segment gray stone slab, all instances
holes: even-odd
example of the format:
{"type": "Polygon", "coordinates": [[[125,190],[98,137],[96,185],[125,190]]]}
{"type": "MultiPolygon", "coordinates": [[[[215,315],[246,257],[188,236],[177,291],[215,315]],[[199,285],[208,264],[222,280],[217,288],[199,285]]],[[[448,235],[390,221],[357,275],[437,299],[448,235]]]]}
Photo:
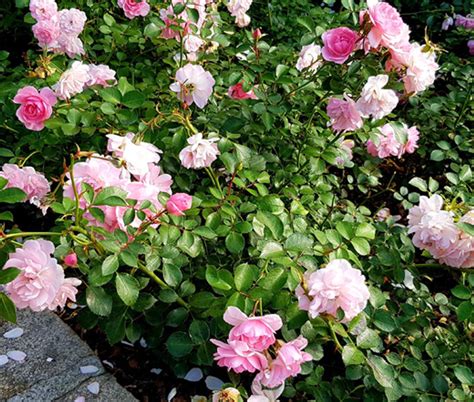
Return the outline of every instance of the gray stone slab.
{"type": "Polygon", "coordinates": [[[101,362],[94,353],[60,318],[51,312],[35,313],[28,310],[21,310],[18,315],[18,324],[14,325],[0,321],[0,355],[6,354],[10,351],[17,350],[27,353],[26,359],[22,362],[16,362],[12,360],[0,368],[0,400],[16,402],[27,401],[73,401],[79,396],[83,396],[86,400],[121,401],[132,401],[136,400],[131,394],[118,384],[110,374],[106,374],[101,362]],[[3,334],[16,326],[23,329],[24,333],[21,337],[14,339],[4,339],[3,334]],[[87,385],[96,381],[100,383],[100,391],[98,395],[91,394],[87,389],[87,385]],[[79,367],[90,365],[98,367],[99,371],[93,374],[82,374],[79,367]]]}

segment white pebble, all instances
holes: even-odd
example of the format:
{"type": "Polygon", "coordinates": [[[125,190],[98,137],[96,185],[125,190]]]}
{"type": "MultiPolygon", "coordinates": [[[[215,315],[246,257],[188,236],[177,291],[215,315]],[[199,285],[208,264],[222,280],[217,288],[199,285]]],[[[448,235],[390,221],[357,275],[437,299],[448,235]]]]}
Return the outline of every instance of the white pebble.
{"type": "Polygon", "coordinates": [[[80,396],[76,398],[74,402],[85,402],[86,400],[84,396],[80,396]]]}
{"type": "Polygon", "coordinates": [[[8,363],[9,360],[7,356],[5,355],[0,355],[0,367],[1,367],[8,363]]]}
{"type": "Polygon", "coordinates": [[[100,384],[98,382],[94,382],[88,385],[87,386],[88,391],[95,395],[98,395],[100,390],[100,384]]]}
{"type": "Polygon", "coordinates": [[[49,363],[53,361],[53,358],[49,357],[45,360],[49,363]]]}
{"type": "Polygon", "coordinates": [[[192,368],[186,375],[184,378],[186,380],[192,382],[196,382],[200,381],[203,377],[203,373],[201,369],[199,368],[192,368]]]}
{"type": "Polygon", "coordinates": [[[83,374],[93,374],[98,372],[99,370],[99,368],[93,365],[86,365],[88,366],[84,366],[80,367],[80,372],[83,374]]]}
{"type": "Polygon", "coordinates": [[[150,371],[150,373],[158,375],[162,372],[162,369],[160,368],[152,368],[150,371]]]}
{"type": "Polygon", "coordinates": [[[24,331],[22,328],[17,327],[5,333],[4,333],[3,337],[7,339],[13,339],[21,337],[23,335],[24,331]]]}
{"type": "Polygon", "coordinates": [[[25,360],[26,356],[26,355],[24,352],[20,351],[9,351],[11,352],[7,352],[7,356],[11,359],[18,362],[22,362],[25,360]]]}

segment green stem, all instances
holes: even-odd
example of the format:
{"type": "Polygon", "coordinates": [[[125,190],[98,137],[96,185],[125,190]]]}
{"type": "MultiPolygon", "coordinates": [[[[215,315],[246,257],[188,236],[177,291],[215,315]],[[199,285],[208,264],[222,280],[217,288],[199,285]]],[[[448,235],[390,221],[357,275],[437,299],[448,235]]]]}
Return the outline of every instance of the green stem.
{"type": "Polygon", "coordinates": [[[74,157],[75,156],[71,155],[71,160],[70,175],[71,183],[73,188],[75,199],[75,218],[76,224],[80,224],[80,201],[79,196],[75,182],[74,175],[74,157]]]}
{"type": "Polygon", "coordinates": [[[333,339],[335,343],[337,348],[340,350],[344,349],[343,348],[339,341],[337,337],[337,335],[334,330],[332,326],[332,322],[330,321],[328,321],[330,331],[333,339]]]}
{"type": "MultiPolygon", "coordinates": [[[[138,265],[139,269],[146,274],[152,279],[163,289],[173,289],[165,283],[162,279],[157,276],[154,272],[149,270],[143,263],[139,262],[138,265]]],[[[187,309],[191,308],[190,307],[182,298],[178,296],[177,301],[180,304],[187,309]]]]}
{"type": "Polygon", "coordinates": [[[16,233],[12,233],[0,236],[0,241],[5,240],[12,239],[20,237],[39,236],[62,236],[63,234],[64,233],[56,232],[20,232],[16,233]]]}

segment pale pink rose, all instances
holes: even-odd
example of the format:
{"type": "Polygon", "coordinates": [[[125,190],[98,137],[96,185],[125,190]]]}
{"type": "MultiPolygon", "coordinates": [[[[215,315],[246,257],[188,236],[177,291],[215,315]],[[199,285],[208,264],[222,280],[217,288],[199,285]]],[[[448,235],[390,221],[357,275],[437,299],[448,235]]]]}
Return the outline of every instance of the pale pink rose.
{"type": "Polygon", "coordinates": [[[178,15],[175,15],[173,8],[175,2],[166,9],[160,9],[160,17],[163,22],[165,22],[166,27],[162,31],[162,37],[166,39],[174,39],[180,41],[180,37],[183,36],[184,37],[189,34],[190,29],[190,25],[193,24],[185,10],[178,15]],[[178,26],[178,24],[181,28],[181,30],[172,29],[173,26],[178,26]],[[177,19],[181,23],[176,22],[177,19]]]}
{"type": "Polygon", "coordinates": [[[344,140],[340,142],[339,147],[340,154],[336,158],[336,164],[341,167],[343,167],[346,163],[351,161],[353,157],[353,153],[352,150],[355,146],[355,142],[352,140],[344,140]]]}
{"type": "Polygon", "coordinates": [[[320,67],[322,63],[321,54],[321,47],[314,44],[303,46],[303,47],[299,55],[296,66],[297,70],[301,71],[307,68],[311,71],[316,71],[320,67]]]}
{"type": "Polygon", "coordinates": [[[60,28],[55,19],[45,20],[47,19],[38,21],[32,28],[32,31],[35,37],[38,41],[39,46],[45,49],[49,48],[56,45],[56,42],[60,34],[60,28]]]}
{"type": "Polygon", "coordinates": [[[57,4],[55,0],[30,0],[29,7],[32,17],[38,21],[49,20],[52,18],[57,16],[58,8],[57,4]]]}
{"type": "Polygon", "coordinates": [[[86,14],[83,11],[73,8],[69,9],[64,9],[58,12],[59,24],[61,31],[64,35],[70,36],[79,35],[83,31],[87,18],[86,14]]]}
{"type": "Polygon", "coordinates": [[[268,389],[264,388],[262,384],[258,380],[254,379],[251,386],[252,394],[246,402],[278,402],[278,399],[283,392],[285,388],[285,384],[284,383],[279,386],[275,388],[268,389]]]}
{"type": "Polygon", "coordinates": [[[266,370],[264,370],[255,376],[255,381],[256,381],[269,388],[274,388],[279,386],[284,383],[287,378],[297,376],[301,371],[301,365],[306,362],[311,361],[313,357],[308,353],[302,351],[309,344],[304,337],[300,336],[294,340],[280,346],[276,357],[266,370]]]}
{"type": "Polygon", "coordinates": [[[323,33],[322,38],[324,45],[322,49],[322,55],[325,60],[339,64],[343,64],[349,57],[356,47],[359,36],[355,31],[345,27],[334,28],[323,33]]]}
{"type": "Polygon", "coordinates": [[[403,153],[414,153],[417,148],[418,148],[419,132],[417,128],[415,126],[408,128],[404,125],[406,129],[408,137],[407,141],[404,146],[403,149],[403,153]]]}
{"type": "Polygon", "coordinates": [[[419,200],[419,205],[414,207],[410,208],[408,216],[408,226],[412,227],[419,224],[421,220],[424,215],[430,212],[437,212],[441,211],[444,202],[441,196],[434,194],[429,198],[425,196],[421,196],[419,200]]]}
{"type": "Polygon", "coordinates": [[[367,149],[368,153],[375,157],[384,158],[392,156],[399,156],[404,146],[397,140],[393,127],[389,124],[385,124],[384,126],[378,128],[378,140],[375,144],[371,139],[367,143],[367,149]]]}
{"type": "Polygon", "coordinates": [[[84,55],[85,51],[81,39],[75,36],[64,35],[60,35],[58,39],[58,47],[54,50],[55,52],[66,53],[68,57],[72,58],[78,55],[84,55]]]}
{"type": "Polygon", "coordinates": [[[78,292],[77,287],[81,285],[81,280],[74,278],[65,278],[62,284],[57,293],[55,298],[52,303],[48,306],[49,310],[53,310],[60,309],[64,308],[68,300],[76,303],[76,296],[78,292]]]}
{"type": "Polygon", "coordinates": [[[243,28],[249,25],[251,21],[251,19],[249,15],[243,12],[242,12],[236,15],[235,22],[238,27],[243,28]]]}
{"type": "Polygon", "coordinates": [[[169,214],[176,216],[183,216],[185,211],[191,208],[192,204],[192,196],[184,193],[175,193],[167,200],[166,208],[169,214]]]}
{"type": "Polygon", "coordinates": [[[64,264],[69,267],[76,267],[78,263],[78,261],[77,254],[73,252],[64,257],[64,264]]]}
{"type": "Polygon", "coordinates": [[[196,53],[205,43],[201,38],[195,35],[194,35],[189,34],[184,37],[183,41],[184,49],[189,53],[196,53]]]}
{"type": "Polygon", "coordinates": [[[54,301],[64,281],[64,274],[63,270],[55,258],[50,257],[54,252],[55,248],[52,242],[44,240],[27,240],[23,245],[14,252],[9,254],[9,258],[4,267],[5,268],[13,267],[21,270],[19,276],[4,287],[6,291],[16,307],[20,309],[29,308],[34,311],[41,311],[47,309],[54,301]]]}
{"type": "Polygon", "coordinates": [[[110,87],[111,85],[115,85],[117,81],[115,77],[116,73],[115,71],[111,69],[106,65],[99,65],[89,64],[89,72],[90,80],[85,84],[89,87],[95,85],[99,85],[103,87],[110,87]]]}
{"type": "Polygon", "coordinates": [[[452,17],[449,17],[445,18],[442,24],[441,30],[448,30],[454,23],[454,21],[452,17]]]}
{"type": "Polygon", "coordinates": [[[133,0],[118,0],[118,4],[123,10],[127,18],[132,19],[139,16],[144,17],[150,12],[150,6],[146,0],[139,1],[133,0]]]}
{"type": "Polygon", "coordinates": [[[245,14],[250,8],[252,4],[253,0],[229,0],[227,4],[228,11],[230,12],[231,16],[236,17],[237,17],[242,14],[245,14]]]}
{"type": "Polygon", "coordinates": [[[405,87],[405,91],[409,94],[414,94],[421,92],[434,83],[439,66],[436,62],[436,54],[432,51],[424,51],[423,47],[416,43],[412,43],[410,51],[406,63],[406,72],[403,80],[405,87]]]}
{"type": "Polygon", "coordinates": [[[363,121],[358,110],[357,111],[356,103],[349,97],[345,94],[344,100],[330,97],[327,108],[327,113],[331,120],[331,126],[334,131],[339,132],[355,131],[363,126],[363,121]]]}
{"type": "Polygon", "coordinates": [[[131,174],[139,176],[145,175],[148,172],[150,163],[158,163],[160,159],[160,154],[162,151],[152,144],[143,141],[136,143],[134,142],[135,134],[131,133],[128,133],[124,136],[120,136],[111,134],[107,135],[108,140],[107,151],[113,153],[114,157],[119,158],[125,163],[125,167],[131,174]]]}
{"type": "Polygon", "coordinates": [[[455,24],[455,26],[459,27],[459,26],[463,27],[468,30],[470,30],[474,29],[474,18],[473,18],[469,16],[465,17],[461,15],[456,15],[455,24]]]}
{"type": "Polygon", "coordinates": [[[44,88],[39,91],[35,88],[31,86],[27,86],[20,89],[14,97],[13,102],[20,105],[16,112],[16,115],[21,122],[25,125],[25,127],[33,131],[41,131],[44,127],[44,122],[50,118],[53,111],[53,107],[57,101],[56,97],[52,90],[48,88],[44,88]]]}
{"type": "Polygon", "coordinates": [[[224,321],[233,326],[233,327],[229,334],[229,340],[235,340],[245,342],[251,348],[260,352],[265,350],[276,342],[275,334],[283,325],[281,318],[275,314],[260,316],[249,317],[236,307],[228,307],[224,315],[224,321]]]}
{"type": "Polygon", "coordinates": [[[205,107],[212,93],[215,82],[212,76],[208,71],[204,70],[202,66],[190,64],[187,64],[176,72],[176,82],[170,85],[170,89],[178,94],[178,98],[189,106],[194,103],[201,109],[205,107]]]}
{"type": "Polygon", "coordinates": [[[394,110],[398,103],[398,97],[394,90],[384,88],[387,84],[389,79],[388,75],[378,75],[370,77],[363,88],[359,99],[356,103],[359,111],[363,117],[367,117],[372,116],[374,120],[379,119],[389,114],[394,110]]]}
{"type": "Polygon", "coordinates": [[[216,360],[219,367],[226,367],[230,370],[232,370],[237,373],[241,373],[245,371],[253,373],[256,371],[261,371],[268,367],[268,360],[263,354],[252,349],[245,342],[237,341],[231,341],[225,343],[215,339],[211,339],[211,343],[217,346],[217,351],[214,355],[214,359],[216,360]]]}
{"type": "Polygon", "coordinates": [[[58,97],[65,100],[69,99],[73,96],[82,92],[86,87],[87,82],[89,82],[91,78],[89,72],[89,66],[79,61],[76,61],[72,63],[71,67],[62,74],[59,80],[53,87],[58,97]]]}
{"type": "Polygon", "coordinates": [[[474,55],[474,40],[469,40],[467,43],[467,47],[468,45],[470,55],[474,55]]]}
{"type": "Polygon", "coordinates": [[[359,270],[352,268],[349,262],[343,259],[337,259],[330,262],[327,266],[312,273],[305,273],[305,288],[299,285],[296,292],[299,301],[299,305],[302,310],[307,310],[310,317],[314,318],[322,314],[327,314],[337,317],[337,309],[343,309],[345,316],[342,322],[346,323],[350,321],[361,312],[366,306],[370,295],[367,287],[365,283],[365,278],[359,270]]]}
{"type": "Polygon", "coordinates": [[[381,46],[388,48],[400,46],[400,43],[408,43],[410,31],[408,25],[404,23],[398,11],[392,6],[385,2],[373,2],[368,8],[366,12],[370,19],[371,27],[367,37],[369,43],[372,48],[377,48],[381,46]]]}
{"type": "Polygon", "coordinates": [[[186,169],[199,169],[211,166],[211,165],[217,158],[220,153],[216,143],[219,139],[215,138],[204,139],[202,133],[198,133],[187,139],[189,145],[182,149],[179,155],[181,163],[186,169]]]}
{"type": "Polygon", "coordinates": [[[253,90],[252,88],[249,92],[245,92],[243,88],[243,84],[240,82],[230,87],[228,91],[228,96],[232,98],[237,100],[254,99],[258,99],[253,90]]]}
{"type": "Polygon", "coordinates": [[[144,175],[140,176],[137,176],[137,178],[140,182],[150,186],[154,187],[158,193],[161,192],[165,192],[171,195],[171,186],[173,182],[172,178],[169,174],[165,174],[161,171],[160,167],[152,163],[150,163],[148,168],[148,172],[144,175]]]}
{"type": "Polygon", "coordinates": [[[41,207],[41,202],[51,190],[48,182],[44,175],[38,172],[32,167],[20,167],[14,164],[4,164],[0,172],[0,176],[8,180],[6,188],[10,188],[14,187],[20,189],[26,193],[26,197],[30,203],[38,207],[41,207]]]}

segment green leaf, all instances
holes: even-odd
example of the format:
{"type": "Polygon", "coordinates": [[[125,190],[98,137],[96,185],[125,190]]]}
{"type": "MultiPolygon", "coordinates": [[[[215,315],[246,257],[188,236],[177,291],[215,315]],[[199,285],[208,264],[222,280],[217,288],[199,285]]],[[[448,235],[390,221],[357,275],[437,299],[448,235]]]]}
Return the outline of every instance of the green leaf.
{"type": "Polygon", "coordinates": [[[381,310],[379,310],[375,312],[374,317],[374,323],[377,327],[386,332],[391,332],[397,328],[397,324],[395,320],[391,314],[389,312],[381,310]]]}
{"type": "Polygon", "coordinates": [[[454,367],[454,373],[457,378],[462,384],[469,385],[474,385],[474,381],[473,374],[470,368],[460,365],[458,365],[454,367]]]}
{"type": "Polygon", "coordinates": [[[382,343],[380,338],[376,331],[369,328],[366,328],[362,333],[358,335],[356,340],[357,346],[363,349],[374,349],[378,348],[381,343],[382,343]]]}
{"type": "Polygon", "coordinates": [[[363,353],[358,349],[354,346],[350,345],[345,345],[342,352],[342,357],[343,361],[346,366],[353,365],[358,365],[364,363],[365,359],[365,357],[363,353]]]}
{"type": "Polygon", "coordinates": [[[107,316],[111,314],[112,308],[112,297],[106,293],[104,289],[100,287],[89,286],[86,290],[86,298],[87,304],[92,312],[97,315],[102,316],[107,316]]]}
{"type": "Polygon", "coordinates": [[[458,319],[462,321],[467,320],[470,318],[473,312],[473,304],[469,301],[465,301],[461,303],[458,305],[456,312],[458,319]]]}
{"type": "Polygon", "coordinates": [[[259,211],[256,216],[257,219],[267,227],[270,229],[274,238],[278,239],[282,236],[284,228],[282,221],[276,216],[268,212],[259,211]]]}
{"type": "Polygon", "coordinates": [[[116,187],[106,187],[98,193],[94,201],[94,205],[120,206],[128,206],[125,200],[127,196],[126,192],[120,188],[116,187]]]}
{"type": "Polygon", "coordinates": [[[26,197],[26,193],[21,190],[22,189],[11,187],[13,188],[8,188],[1,190],[0,191],[0,203],[16,203],[24,201],[26,197]]]}
{"type": "Polygon", "coordinates": [[[99,93],[105,102],[108,102],[112,104],[119,104],[121,101],[122,97],[120,92],[117,88],[113,87],[109,87],[111,88],[107,88],[99,90],[99,93]]]}
{"type": "Polygon", "coordinates": [[[118,295],[126,305],[130,306],[134,305],[137,300],[139,293],[140,285],[136,278],[129,274],[123,274],[117,273],[115,282],[118,295]]]}
{"type": "Polygon", "coordinates": [[[428,186],[425,180],[417,177],[413,178],[409,181],[409,184],[415,187],[421,191],[423,192],[427,192],[428,190],[428,186]]]}
{"type": "Polygon", "coordinates": [[[0,318],[7,321],[14,323],[16,323],[16,309],[14,304],[9,297],[5,294],[0,292],[0,318]]]}
{"type": "Polygon", "coordinates": [[[228,235],[227,236],[225,240],[225,244],[228,250],[233,254],[237,254],[241,253],[245,246],[245,240],[242,234],[235,232],[233,232],[228,235]]]}
{"type": "Polygon", "coordinates": [[[205,321],[196,320],[191,323],[191,324],[189,328],[189,333],[192,341],[196,344],[207,342],[210,336],[210,331],[209,327],[206,323],[205,321]]]}
{"type": "Polygon", "coordinates": [[[142,106],[145,101],[145,97],[141,92],[137,91],[130,91],[132,92],[128,92],[123,96],[122,100],[122,104],[132,109],[138,108],[138,107],[142,106]]]}
{"type": "Polygon", "coordinates": [[[0,285],[4,285],[11,282],[12,281],[20,274],[21,270],[16,268],[5,268],[7,269],[0,270],[0,285]]]}
{"type": "Polygon", "coordinates": [[[374,239],[376,231],[374,227],[370,224],[366,223],[361,223],[363,224],[359,224],[356,230],[355,236],[370,239],[374,239]]]}
{"type": "Polygon", "coordinates": [[[228,290],[232,289],[232,286],[227,282],[225,277],[214,267],[209,265],[206,269],[205,276],[208,283],[213,287],[217,289],[224,290],[228,290]]]}
{"type": "Polygon", "coordinates": [[[105,276],[110,275],[116,272],[119,267],[119,260],[117,255],[111,255],[107,257],[106,257],[102,264],[102,274],[105,276]]]}
{"type": "Polygon", "coordinates": [[[369,254],[370,252],[370,246],[369,242],[365,239],[360,237],[355,237],[357,238],[352,239],[351,243],[357,253],[364,256],[369,254]]]}
{"type": "Polygon", "coordinates": [[[354,233],[355,223],[343,221],[341,221],[336,223],[336,229],[346,240],[350,240],[354,237],[354,233]]]}
{"type": "Polygon", "coordinates": [[[451,290],[451,293],[458,298],[461,299],[467,300],[471,298],[472,294],[471,290],[465,286],[461,285],[459,285],[457,286],[451,290]]]}
{"type": "Polygon", "coordinates": [[[313,246],[313,239],[308,236],[304,235],[300,233],[294,233],[288,237],[285,243],[285,249],[289,251],[300,252],[310,252],[313,246]]]}
{"type": "Polygon", "coordinates": [[[166,283],[172,287],[174,287],[178,286],[181,282],[183,278],[183,275],[180,269],[176,265],[170,264],[164,264],[163,269],[163,277],[166,283]]]}
{"type": "Polygon", "coordinates": [[[463,232],[471,236],[474,236],[474,225],[466,222],[458,222],[457,225],[463,232]]]}
{"type": "Polygon", "coordinates": [[[14,218],[12,213],[9,211],[3,211],[5,212],[0,212],[0,221],[9,221],[13,222],[14,218]]]}
{"type": "Polygon", "coordinates": [[[382,357],[370,354],[369,353],[368,359],[368,363],[371,368],[375,378],[380,385],[386,388],[392,388],[392,384],[394,380],[395,374],[394,370],[391,365],[388,364],[382,357]]]}
{"type": "Polygon", "coordinates": [[[245,263],[241,264],[234,269],[234,279],[235,285],[237,290],[242,291],[247,291],[258,277],[259,271],[258,267],[245,263]]]}
{"type": "Polygon", "coordinates": [[[180,358],[186,356],[192,351],[193,347],[193,343],[190,337],[184,332],[178,331],[170,335],[166,342],[167,349],[172,356],[176,358],[180,358]]]}
{"type": "Polygon", "coordinates": [[[276,242],[271,241],[266,243],[262,250],[261,256],[259,257],[264,258],[272,258],[284,255],[285,254],[283,248],[280,244],[276,242]]]}

